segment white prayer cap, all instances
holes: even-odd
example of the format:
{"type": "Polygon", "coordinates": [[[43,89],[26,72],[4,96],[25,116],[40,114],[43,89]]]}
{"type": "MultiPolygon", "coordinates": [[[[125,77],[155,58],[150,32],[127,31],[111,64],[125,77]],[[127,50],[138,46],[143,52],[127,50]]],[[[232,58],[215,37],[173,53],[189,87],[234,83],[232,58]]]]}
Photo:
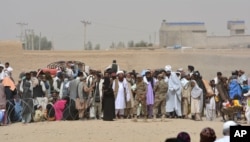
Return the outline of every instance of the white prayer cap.
{"type": "Polygon", "coordinates": [[[183,68],[180,68],[176,71],[178,72],[182,72],[183,70],[183,68]]]}
{"type": "Polygon", "coordinates": [[[148,73],[152,72],[149,70],[145,70],[145,74],[148,73]]]}
{"type": "Polygon", "coordinates": [[[244,93],[244,95],[245,97],[250,96],[250,90],[246,93],[244,93]]]}
{"type": "Polygon", "coordinates": [[[4,68],[6,67],[2,64],[0,64],[0,67],[4,68]]]}
{"type": "Polygon", "coordinates": [[[166,65],[165,68],[165,70],[166,72],[171,71],[172,67],[170,65],[166,65]]]}
{"type": "Polygon", "coordinates": [[[142,78],[144,76],[140,74],[136,74],[138,75],[135,77],[140,78],[142,78]]]}
{"type": "Polygon", "coordinates": [[[124,72],[122,71],[117,71],[116,75],[117,74],[124,74],[124,72]]]}

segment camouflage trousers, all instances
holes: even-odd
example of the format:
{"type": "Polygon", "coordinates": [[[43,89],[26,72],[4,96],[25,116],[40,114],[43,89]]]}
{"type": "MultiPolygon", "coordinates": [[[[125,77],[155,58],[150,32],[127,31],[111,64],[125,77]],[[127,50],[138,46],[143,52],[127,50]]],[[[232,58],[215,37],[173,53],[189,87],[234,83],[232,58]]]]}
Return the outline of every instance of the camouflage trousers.
{"type": "Polygon", "coordinates": [[[142,111],[139,115],[142,113],[144,116],[147,116],[147,107],[146,100],[138,101],[140,100],[135,100],[135,102],[133,110],[134,115],[138,115],[137,112],[138,108],[141,108],[141,112],[142,111]]]}
{"type": "Polygon", "coordinates": [[[164,93],[164,95],[162,94],[158,94],[160,95],[155,95],[155,97],[153,109],[153,114],[156,115],[158,114],[159,106],[160,108],[162,116],[163,115],[167,114],[166,113],[166,108],[165,110],[166,102],[166,97],[164,93]]]}

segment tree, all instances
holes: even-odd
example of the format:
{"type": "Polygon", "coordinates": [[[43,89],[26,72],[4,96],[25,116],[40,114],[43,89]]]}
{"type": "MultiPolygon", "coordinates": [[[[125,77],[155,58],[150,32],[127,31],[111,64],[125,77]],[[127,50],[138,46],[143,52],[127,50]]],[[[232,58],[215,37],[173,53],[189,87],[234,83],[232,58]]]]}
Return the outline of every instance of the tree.
{"type": "Polygon", "coordinates": [[[43,50],[51,50],[52,48],[52,42],[47,40],[47,38],[46,37],[42,37],[40,43],[40,49],[43,50]]]}
{"type": "Polygon", "coordinates": [[[125,48],[125,44],[124,43],[120,41],[117,46],[119,48],[125,48]]]}
{"type": "Polygon", "coordinates": [[[113,41],[111,45],[110,44],[110,49],[115,49],[115,43],[113,41]]]}
{"type": "Polygon", "coordinates": [[[133,42],[132,40],[128,42],[128,47],[134,47],[135,45],[134,44],[134,40],[133,42]]]}
{"type": "Polygon", "coordinates": [[[93,49],[92,46],[92,42],[90,41],[88,41],[87,46],[86,44],[85,50],[92,50],[93,49]]]}
{"type": "Polygon", "coordinates": [[[95,46],[95,50],[100,50],[100,44],[98,44],[95,46]]]}
{"type": "Polygon", "coordinates": [[[154,44],[150,43],[149,42],[148,47],[152,47],[153,45],[154,44]]]}
{"type": "Polygon", "coordinates": [[[139,42],[135,44],[135,47],[147,47],[148,43],[147,45],[147,42],[146,42],[142,40],[142,41],[139,42]]]}
{"type": "Polygon", "coordinates": [[[26,50],[31,50],[32,42],[33,42],[33,49],[36,50],[51,50],[53,46],[51,41],[47,40],[47,37],[41,37],[37,35],[28,34],[27,36],[26,34],[26,42],[24,46],[26,50]],[[31,40],[33,39],[33,41],[31,40]],[[39,46],[40,44],[40,48],[39,46]],[[32,37],[33,35],[33,38],[32,37]]]}

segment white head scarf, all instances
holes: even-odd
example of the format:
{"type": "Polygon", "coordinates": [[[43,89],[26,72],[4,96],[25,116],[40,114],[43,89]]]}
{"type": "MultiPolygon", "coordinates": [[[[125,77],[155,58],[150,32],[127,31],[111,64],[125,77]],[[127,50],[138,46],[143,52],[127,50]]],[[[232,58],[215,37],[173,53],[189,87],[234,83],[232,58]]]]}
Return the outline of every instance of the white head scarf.
{"type": "Polygon", "coordinates": [[[202,94],[203,96],[203,91],[198,85],[195,80],[190,81],[195,83],[195,86],[192,88],[191,95],[193,98],[197,98],[201,96],[202,94]]]}
{"type": "Polygon", "coordinates": [[[188,83],[189,82],[186,78],[182,78],[181,81],[182,87],[185,87],[188,83]]]}
{"type": "Polygon", "coordinates": [[[6,67],[2,64],[0,64],[0,67],[4,68],[6,67]]]}
{"type": "Polygon", "coordinates": [[[172,67],[170,65],[166,65],[165,68],[165,70],[166,72],[171,71],[172,67]]]}
{"type": "Polygon", "coordinates": [[[117,74],[124,74],[124,72],[122,71],[117,71],[117,74]]]}

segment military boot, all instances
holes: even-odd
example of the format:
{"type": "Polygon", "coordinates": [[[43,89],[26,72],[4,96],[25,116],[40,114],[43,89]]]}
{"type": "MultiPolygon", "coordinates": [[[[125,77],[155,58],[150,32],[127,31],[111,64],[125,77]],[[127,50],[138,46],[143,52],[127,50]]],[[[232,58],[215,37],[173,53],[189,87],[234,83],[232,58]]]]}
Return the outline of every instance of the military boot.
{"type": "Polygon", "coordinates": [[[132,120],[133,122],[137,122],[137,115],[134,115],[133,119],[132,120]]]}
{"type": "Polygon", "coordinates": [[[191,117],[192,120],[195,120],[195,114],[192,114],[191,117]]]}
{"type": "Polygon", "coordinates": [[[167,121],[166,120],[166,116],[164,115],[162,115],[161,120],[163,122],[167,121]]]}
{"type": "Polygon", "coordinates": [[[156,114],[155,116],[154,114],[153,119],[152,121],[155,122],[157,121],[156,114]]]}
{"type": "Polygon", "coordinates": [[[146,122],[147,122],[147,116],[144,116],[144,117],[143,121],[146,122]]]}

